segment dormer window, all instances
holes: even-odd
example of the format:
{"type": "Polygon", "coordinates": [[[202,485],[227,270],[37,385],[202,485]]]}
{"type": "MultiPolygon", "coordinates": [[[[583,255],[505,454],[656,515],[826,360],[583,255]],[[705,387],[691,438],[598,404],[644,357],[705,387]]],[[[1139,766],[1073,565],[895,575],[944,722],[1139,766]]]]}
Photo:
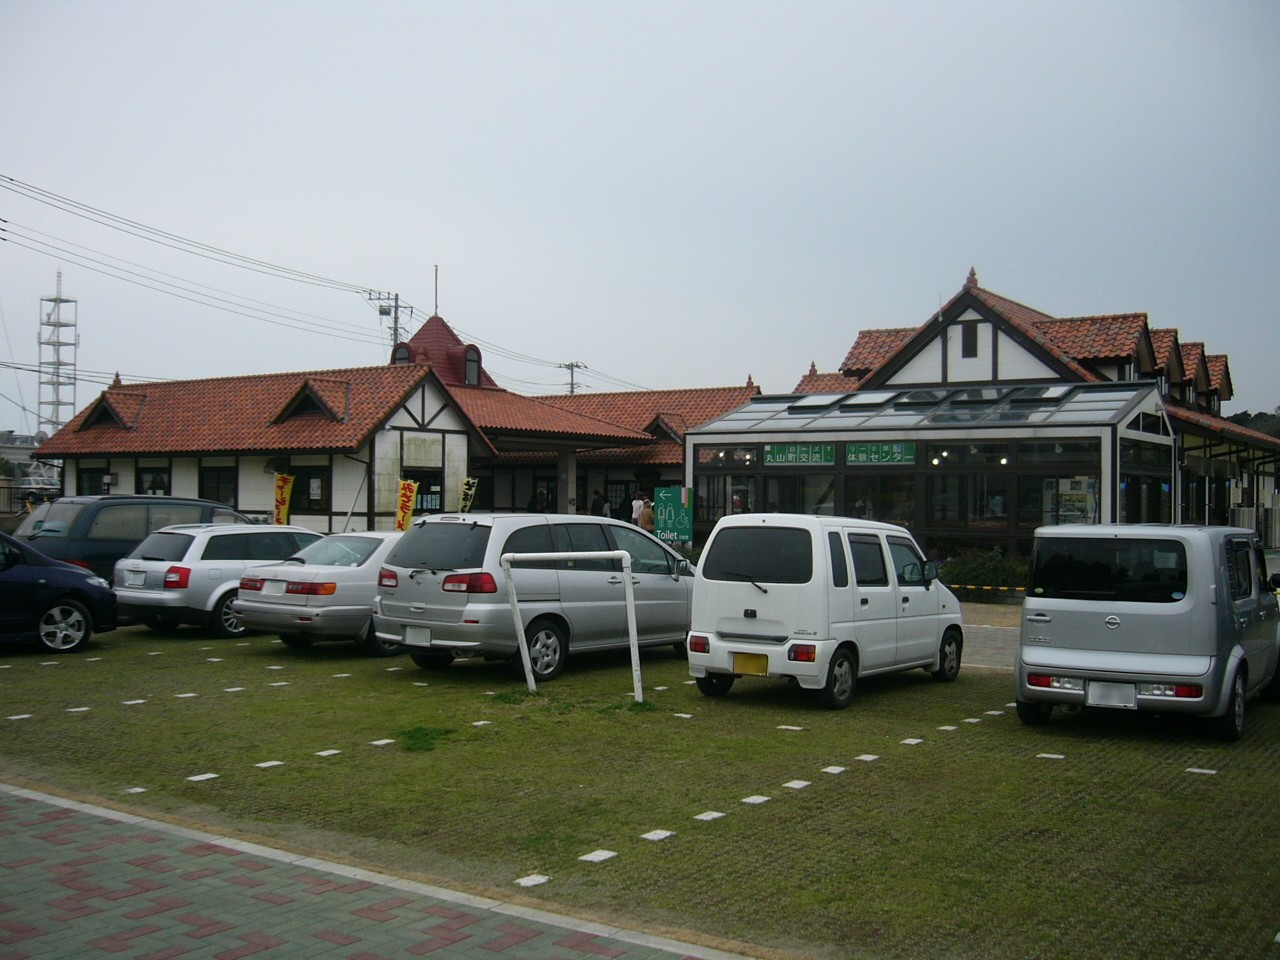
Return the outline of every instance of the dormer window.
{"type": "Polygon", "coordinates": [[[466,385],[473,386],[479,385],[481,364],[480,353],[475,347],[468,347],[465,352],[464,359],[465,364],[464,375],[464,381],[466,385]]]}

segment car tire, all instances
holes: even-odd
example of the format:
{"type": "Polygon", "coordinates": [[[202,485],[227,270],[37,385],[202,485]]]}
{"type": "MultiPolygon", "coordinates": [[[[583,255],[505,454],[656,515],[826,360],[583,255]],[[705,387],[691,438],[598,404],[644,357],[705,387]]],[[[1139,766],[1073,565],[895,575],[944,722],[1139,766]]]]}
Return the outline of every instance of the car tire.
{"type": "Polygon", "coordinates": [[[296,634],[280,634],[279,638],[284,645],[292,649],[296,649],[300,650],[307,649],[312,645],[312,641],[304,636],[296,634]]]}
{"type": "Polygon", "coordinates": [[[242,637],[250,631],[243,625],[234,610],[233,604],[239,592],[234,590],[224,595],[216,604],[211,617],[211,625],[216,635],[225,639],[242,637]]]}
{"type": "Polygon", "coordinates": [[[703,676],[695,678],[695,683],[700,692],[706,696],[714,698],[723,697],[729,693],[734,684],[736,678],[733,674],[717,673],[708,673],[703,676]]]}
{"type": "Polygon", "coordinates": [[[402,655],[405,651],[404,646],[398,642],[381,640],[377,635],[371,619],[366,625],[364,631],[356,639],[356,645],[359,650],[368,656],[381,658],[402,655]]]}
{"type": "Polygon", "coordinates": [[[63,599],[53,604],[42,613],[37,623],[37,636],[45,650],[56,653],[68,653],[77,649],[89,640],[92,634],[92,619],[85,607],[75,600],[63,599]]]}
{"type": "Polygon", "coordinates": [[[824,704],[831,709],[845,709],[852,702],[856,686],[858,668],[856,655],[848,647],[841,647],[834,652],[829,663],[826,683],[821,692],[821,697],[824,704]]]}
{"type": "Polygon", "coordinates": [[[454,656],[450,653],[430,653],[410,652],[411,659],[415,665],[423,669],[437,671],[447,669],[451,664],[454,656]]]}
{"type": "Polygon", "coordinates": [[[1016,711],[1020,720],[1024,725],[1033,726],[1042,726],[1048,723],[1052,714],[1053,705],[1048,703],[1017,700],[1016,705],[1016,711]]]}
{"type": "MultiPolygon", "coordinates": [[[[554,679],[560,675],[563,670],[568,651],[568,642],[563,628],[551,620],[534,620],[526,629],[526,640],[534,681],[544,682],[554,679]]],[[[521,658],[516,659],[523,671],[523,662],[521,658]]]]}
{"type": "Polygon", "coordinates": [[[1241,670],[1237,669],[1232,678],[1227,708],[1224,714],[1211,720],[1215,733],[1219,738],[1229,742],[1235,742],[1243,737],[1245,726],[1245,707],[1246,695],[1245,678],[1241,670]]]}
{"type": "Polygon", "coordinates": [[[945,631],[940,645],[939,656],[939,668],[930,674],[933,679],[940,682],[951,682],[957,678],[960,670],[963,640],[958,631],[949,628],[945,631]]]}

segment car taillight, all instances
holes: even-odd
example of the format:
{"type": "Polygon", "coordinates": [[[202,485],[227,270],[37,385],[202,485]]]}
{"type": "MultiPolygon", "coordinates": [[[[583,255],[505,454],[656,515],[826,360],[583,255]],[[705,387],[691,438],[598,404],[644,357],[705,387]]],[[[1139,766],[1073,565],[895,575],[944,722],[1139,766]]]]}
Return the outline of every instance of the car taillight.
{"type": "Polygon", "coordinates": [[[480,593],[489,594],[498,592],[495,578],[490,573],[480,572],[482,573],[458,574],[451,574],[445,577],[442,583],[442,589],[447,592],[480,593]]]}
{"type": "Polygon", "coordinates": [[[92,569],[89,564],[85,561],[81,560],[69,560],[65,562],[70,563],[75,566],[88,570],[92,569]]]}
{"type": "Polygon", "coordinates": [[[816,662],[816,645],[812,644],[793,644],[788,650],[788,660],[795,662],[816,662]]]}
{"type": "Polygon", "coordinates": [[[337,584],[333,582],[287,582],[285,593],[292,595],[323,596],[332,596],[336,591],[337,584]]]}
{"type": "Polygon", "coordinates": [[[190,568],[176,565],[169,567],[164,575],[163,584],[164,589],[186,589],[188,586],[191,572],[190,568]]]}
{"type": "Polygon", "coordinates": [[[1146,696],[1188,699],[1199,699],[1204,695],[1202,686],[1195,684],[1156,683],[1139,683],[1138,688],[1139,695],[1146,696]]]}
{"type": "Polygon", "coordinates": [[[687,650],[691,652],[705,654],[709,652],[710,639],[708,635],[689,633],[687,640],[687,650]]]}
{"type": "Polygon", "coordinates": [[[395,571],[385,567],[380,569],[378,585],[384,587],[391,587],[393,588],[398,586],[398,576],[395,571]]]}
{"type": "Polygon", "coordinates": [[[262,578],[245,577],[240,580],[238,589],[242,592],[256,592],[262,590],[264,582],[262,578]]]}
{"type": "Polygon", "coordinates": [[[1027,684],[1034,687],[1065,690],[1080,692],[1084,690],[1084,682],[1082,678],[1035,674],[1029,674],[1026,679],[1027,684]]]}

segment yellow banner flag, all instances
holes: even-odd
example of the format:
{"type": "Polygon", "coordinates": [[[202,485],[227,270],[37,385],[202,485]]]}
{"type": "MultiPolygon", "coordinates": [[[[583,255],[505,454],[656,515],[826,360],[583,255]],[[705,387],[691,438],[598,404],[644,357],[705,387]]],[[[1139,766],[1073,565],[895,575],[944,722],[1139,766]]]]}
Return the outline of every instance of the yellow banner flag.
{"type": "Polygon", "coordinates": [[[417,490],[419,485],[416,481],[402,480],[399,485],[399,492],[396,519],[395,531],[405,531],[412,518],[413,508],[417,490]]]}
{"type": "Polygon", "coordinates": [[[288,523],[290,496],[295,477],[276,473],[275,478],[275,498],[273,523],[277,525],[284,525],[288,523]]]}

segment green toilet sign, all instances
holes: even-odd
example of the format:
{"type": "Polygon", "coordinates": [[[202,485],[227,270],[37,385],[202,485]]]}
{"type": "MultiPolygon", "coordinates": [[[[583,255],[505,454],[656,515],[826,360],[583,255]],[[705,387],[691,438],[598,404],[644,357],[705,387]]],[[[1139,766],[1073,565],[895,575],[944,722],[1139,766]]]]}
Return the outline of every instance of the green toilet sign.
{"type": "Polygon", "coordinates": [[[691,543],[693,538],[693,506],[692,488],[684,487],[659,487],[654,490],[654,511],[655,535],[664,542],[680,542],[691,543]]]}

